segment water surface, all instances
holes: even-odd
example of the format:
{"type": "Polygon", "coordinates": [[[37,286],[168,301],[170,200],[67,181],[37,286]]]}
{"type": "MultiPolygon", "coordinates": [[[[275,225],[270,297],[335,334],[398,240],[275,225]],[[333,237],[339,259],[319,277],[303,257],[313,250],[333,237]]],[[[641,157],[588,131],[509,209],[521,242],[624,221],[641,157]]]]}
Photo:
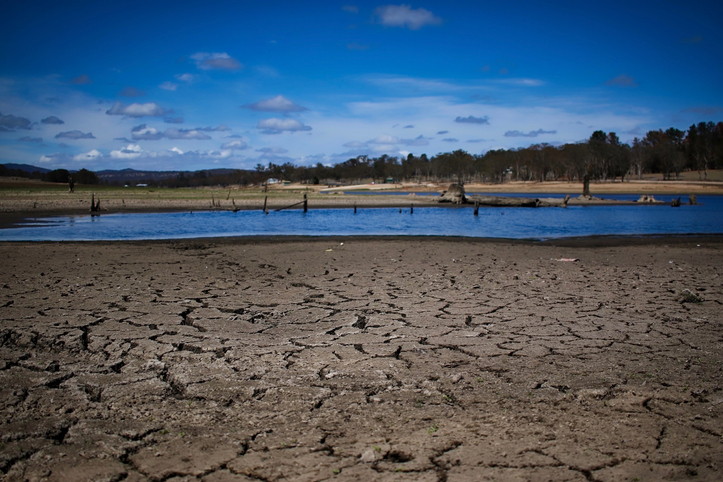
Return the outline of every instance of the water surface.
{"type": "MultiPolygon", "coordinates": [[[[17,227],[0,230],[0,241],[126,240],[143,240],[230,236],[301,235],[314,236],[337,235],[369,235],[450,236],[531,239],[546,239],[603,235],[652,235],[723,234],[723,196],[698,196],[701,205],[673,208],[667,205],[587,206],[571,206],[567,208],[480,208],[478,216],[474,216],[472,207],[451,208],[421,207],[411,209],[387,208],[359,208],[356,214],[350,209],[310,209],[306,214],[299,210],[287,210],[265,214],[261,210],[232,212],[228,211],[107,214],[96,216],[66,216],[32,219],[17,227]]],[[[627,196],[614,196],[622,201],[627,196]]],[[[546,194],[539,197],[552,197],[546,194]]]]}

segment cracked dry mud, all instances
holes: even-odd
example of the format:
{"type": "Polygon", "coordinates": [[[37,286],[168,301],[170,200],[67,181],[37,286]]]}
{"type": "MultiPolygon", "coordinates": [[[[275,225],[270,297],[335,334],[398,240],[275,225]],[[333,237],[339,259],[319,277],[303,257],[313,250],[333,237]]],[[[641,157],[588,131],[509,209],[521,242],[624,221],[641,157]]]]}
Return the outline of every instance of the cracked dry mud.
{"type": "Polygon", "coordinates": [[[435,239],[198,240],[139,243],[0,243],[0,407],[0,479],[5,480],[125,480],[129,481],[358,480],[717,480],[723,471],[722,256],[720,241],[599,247],[435,239]]]}

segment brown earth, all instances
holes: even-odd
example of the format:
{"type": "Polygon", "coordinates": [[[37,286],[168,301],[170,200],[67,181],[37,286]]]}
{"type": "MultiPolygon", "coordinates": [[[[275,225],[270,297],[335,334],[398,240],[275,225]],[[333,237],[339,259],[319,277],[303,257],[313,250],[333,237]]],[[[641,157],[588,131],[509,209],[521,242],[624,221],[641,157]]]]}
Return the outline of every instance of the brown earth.
{"type": "Polygon", "coordinates": [[[721,324],[723,241],[719,238],[566,241],[562,244],[430,238],[386,239],[295,239],[180,240],[132,243],[0,243],[0,480],[111,481],[375,480],[424,481],[489,480],[719,480],[723,464],[723,328],[721,324]]]}

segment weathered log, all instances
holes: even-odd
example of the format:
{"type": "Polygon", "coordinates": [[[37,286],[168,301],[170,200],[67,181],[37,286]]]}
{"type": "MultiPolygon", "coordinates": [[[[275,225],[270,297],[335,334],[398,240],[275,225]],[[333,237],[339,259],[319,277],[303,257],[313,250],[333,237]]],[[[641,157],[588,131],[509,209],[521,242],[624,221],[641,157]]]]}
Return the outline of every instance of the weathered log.
{"type": "Polygon", "coordinates": [[[689,205],[697,205],[697,199],[696,195],[692,194],[693,195],[689,195],[689,205]]]}
{"type": "Polygon", "coordinates": [[[501,196],[471,196],[467,200],[483,206],[506,207],[538,207],[539,203],[539,199],[535,198],[499,197],[501,196]]]}

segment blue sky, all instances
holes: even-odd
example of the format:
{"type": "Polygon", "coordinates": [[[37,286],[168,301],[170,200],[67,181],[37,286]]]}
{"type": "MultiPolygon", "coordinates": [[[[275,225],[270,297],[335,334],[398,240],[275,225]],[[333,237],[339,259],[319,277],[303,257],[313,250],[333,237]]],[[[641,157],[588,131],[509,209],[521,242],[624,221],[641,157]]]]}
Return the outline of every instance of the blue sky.
{"type": "Polygon", "coordinates": [[[652,129],[685,128],[696,122],[723,120],[723,4],[719,1],[680,2],[480,1],[368,2],[122,1],[105,1],[14,2],[4,6],[0,21],[0,162],[28,163],[47,168],[190,170],[214,168],[253,168],[258,164],[291,162],[298,165],[333,164],[360,155],[434,154],[460,149],[477,154],[492,149],[522,147],[537,143],[559,144],[584,140],[595,130],[614,131],[626,142],[652,129]]]}

